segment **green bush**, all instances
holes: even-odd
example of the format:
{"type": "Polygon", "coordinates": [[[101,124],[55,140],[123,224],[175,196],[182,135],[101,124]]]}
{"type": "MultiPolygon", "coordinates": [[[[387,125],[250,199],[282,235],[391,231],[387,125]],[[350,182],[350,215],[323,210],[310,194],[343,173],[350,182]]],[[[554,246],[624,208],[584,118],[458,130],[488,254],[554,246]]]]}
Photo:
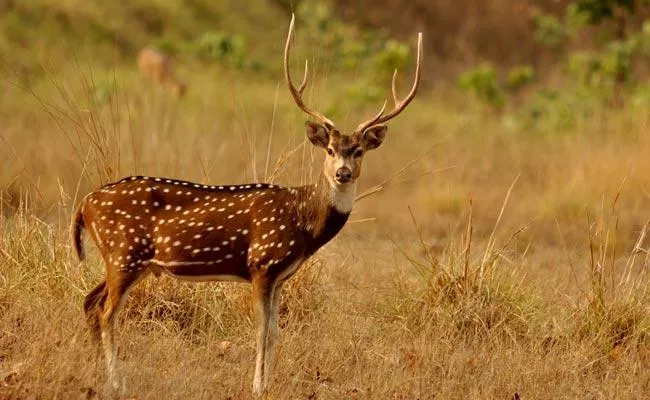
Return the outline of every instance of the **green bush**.
{"type": "Polygon", "coordinates": [[[220,32],[206,32],[196,43],[196,53],[198,57],[204,61],[219,62],[231,65],[240,68],[244,66],[245,56],[245,40],[243,36],[238,34],[233,35],[220,32]]]}
{"type": "Polygon", "coordinates": [[[497,73],[492,65],[485,63],[476,68],[463,73],[459,79],[459,85],[461,89],[471,92],[479,99],[496,108],[501,108],[505,102],[505,96],[497,78],[497,73]]]}
{"type": "Polygon", "coordinates": [[[508,90],[512,91],[516,91],[520,89],[530,83],[535,79],[535,72],[532,66],[528,65],[523,66],[519,66],[512,69],[508,72],[507,81],[507,86],[508,90]]]}
{"type": "Polygon", "coordinates": [[[531,19],[535,29],[534,36],[534,40],[539,43],[552,48],[563,46],[566,42],[569,35],[565,27],[559,19],[552,15],[547,15],[539,13],[535,13],[531,19]]]}

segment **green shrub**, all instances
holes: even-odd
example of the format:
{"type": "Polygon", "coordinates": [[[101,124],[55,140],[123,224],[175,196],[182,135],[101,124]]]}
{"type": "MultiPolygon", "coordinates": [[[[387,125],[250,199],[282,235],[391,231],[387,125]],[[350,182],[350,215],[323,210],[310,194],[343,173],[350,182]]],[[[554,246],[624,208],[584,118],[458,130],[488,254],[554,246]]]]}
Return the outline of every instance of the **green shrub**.
{"type": "Polygon", "coordinates": [[[231,35],[221,32],[208,32],[201,36],[196,44],[196,53],[199,58],[205,61],[214,61],[232,65],[239,68],[244,67],[245,53],[245,40],[243,36],[238,34],[231,35]]]}
{"type": "Polygon", "coordinates": [[[519,66],[512,69],[508,72],[507,81],[507,88],[511,91],[516,91],[520,89],[526,85],[532,82],[535,78],[535,72],[532,66],[528,65],[523,66],[519,66]]]}
{"type": "Polygon", "coordinates": [[[495,108],[501,108],[505,102],[505,97],[501,86],[498,80],[496,71],[492,65],[485,63],[476,68],[463,73],[459,79],[459,85],[461,89],[468,91],[474,94],[477,98],[495,108]]]}

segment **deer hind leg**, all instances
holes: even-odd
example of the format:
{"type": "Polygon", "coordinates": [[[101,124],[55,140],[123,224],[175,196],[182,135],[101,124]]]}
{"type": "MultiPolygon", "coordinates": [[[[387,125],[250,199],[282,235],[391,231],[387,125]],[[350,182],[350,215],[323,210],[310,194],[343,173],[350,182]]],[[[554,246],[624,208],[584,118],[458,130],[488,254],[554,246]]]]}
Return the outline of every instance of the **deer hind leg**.
{"type": "Polygon", "coordinates": [[[269,282],[264,277],[253,280],[253,297],[254,305],[258,315],[258,333],[257,350],[255,374],[253,384],[253,393],[257,398],[263,395],[267,387],[270,370],[273,348],[277,331],[277,315],[278,307],[273,305],[276,299],[275,295],[277,288],[275,282],[269,282]]]}
{"type": "Polygon", "coordinates": [[[111,390],[115,391],[120,390],[121,386],[117,370],[117,355],[114,334],[114,326],[116,318],[131,288],[146,275],[141,271],[130,271],[126,272],[108,269],[107,274],[107,280],[105,286],[105,295],[102,309],[98,317],[99,321],[101,339],[107,370],[108,385],[111,390]]]}
{"type": "Polygon", "coordinates": [[[107,295],[106,281],[103,281],[92,290],[85,298],[83,305],[87,323],[89,327],[93,341],[98,346],[101,342],[101,332],[100,317],[103,311],[107,295]]]}

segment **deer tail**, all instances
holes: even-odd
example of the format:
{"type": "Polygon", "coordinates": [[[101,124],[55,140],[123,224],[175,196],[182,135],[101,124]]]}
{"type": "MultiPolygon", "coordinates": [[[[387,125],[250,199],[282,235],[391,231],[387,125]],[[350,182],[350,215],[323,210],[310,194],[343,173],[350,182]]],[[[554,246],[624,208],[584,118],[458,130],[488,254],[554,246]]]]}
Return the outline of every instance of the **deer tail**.
{"type": "Polygon", "coordinates": [[[78,208],[73,218],[71,230],[72,230],[72,234],[73,244],[76,252],[80,260],[84,260],[85,255],[82,238],[83,228],[84,230],[85,226],[83,215],[83,208],[84,202],[82,202],[78,208]]]}

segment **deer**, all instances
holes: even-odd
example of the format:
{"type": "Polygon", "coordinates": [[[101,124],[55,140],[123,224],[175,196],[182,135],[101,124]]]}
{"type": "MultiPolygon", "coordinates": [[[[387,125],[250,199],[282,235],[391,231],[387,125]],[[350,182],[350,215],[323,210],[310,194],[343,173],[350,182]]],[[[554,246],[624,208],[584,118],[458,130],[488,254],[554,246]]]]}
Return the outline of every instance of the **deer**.
{"type": "Polygon", "coordinates": [[[169,56],[161,51],[151,47],[145,47],[138,52],[137,57],[137,64],[139,69],[143,75],[148,77],[158,84],[163,84],[168,85],[177,96],[183,96],[186,90],[186,85],[178,80],[173,73],[171,60],[169,56]]]}
{"type": "Polygon", "coordinates": [[[103,348],[109,390],[119,390],[114,326],[116,317],[130,290],[149,275],[167,274],[180,280],[245,282],[251,284],[253,307],[257,316],[257,336],[253,394],[257,399],[266,392],[273,360],[273,350],[278,331],[279,301],[282,287],[312,255],[337,235],[347,222],[354,204],[363,158],[368,151],[378,148],[383,142],[387,132],[386,122],[400,114],[415,97],[420,82],[422,51],[422,33],[418,34],[417,56],[414,82],[407,96],[399,100],[396,88],[397,69],[393,75],[392,88],[394,109],[385,114],[387,100],[376,115],[362,123],[350,134],[341,133],[330,118],[306,106],[303,98],[308,76],[308,62],[300,86],[293,84],[289,62],[295,19],[292,15],[284,52],[284,77],[295,104],[316,122],[305,122],[307,140],[326,153],[322,172],[313,183],[292,188],[269,183],[251,183],[232,185],[209,185],[174,179],[142,176],[131,176],[106,185],[84,196],[73,217],[71,230],[74,247],[80,260],[84,259],[82,234],[85,229],[98,248],[105,265],[105,279],[85,297],[83,306],[87,323],[94,339],[103,348]]]}

